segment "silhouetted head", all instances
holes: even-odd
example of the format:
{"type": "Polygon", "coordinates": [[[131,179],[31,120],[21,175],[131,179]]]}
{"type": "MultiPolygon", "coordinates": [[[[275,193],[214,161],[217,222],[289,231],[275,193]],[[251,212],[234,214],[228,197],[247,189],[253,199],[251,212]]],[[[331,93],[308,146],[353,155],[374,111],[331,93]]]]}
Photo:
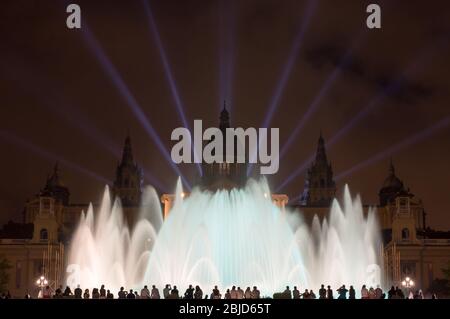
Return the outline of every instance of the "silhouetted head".
{"type": "Polygon", "coordinates": [[[121,286],[120,291],[123,291],[124,289],[124,287],[122,287],[121,286]]]}
{"type": "Polygon", "coordinates": [[[189,285],[190,290],[192,287],[192,285],[189,285]]]}
{"type": "Polygon", "coordinates": [[[286,286],[286,289],[289,290],[289,286],[286,286]]]}
{"type": "Polygon", "coordinates": [[[101,285],[101,289],[104,289],[104,285],[101,285]]]}
{"type": "Polygon", "coordinates": [[[130,289],[130,293],[133,293],[133,291],[134,290],[130,289]]]}
{"type": "Polygon", "coordinates": [[[324,284],[323,285],[322,283],[321,288],[324,288],[324,284]]]}
{"type": "Polygon", "coordinates": [[[232,286],[232,290],[235,290],[237,288],[234,286],[232,286]]]}
{"type": "Polygon", "coordinates": [[[331,288],[328,284],[327,288],[330,289],[331,288]]]}
{"type": "Polygon", "coordinates": [[[294,286],[294,290],[297,290],[297,286],[294,286]]]}
{"type": "Polygon", "coordinates": [[[174,289],[177,289],[177,286],[174,286],[174,289]]]}
{"type": "Polygon", "coordinates": [[[363,289],[366,288],[366,285],[363,285],[362,287],[363,289]]]}

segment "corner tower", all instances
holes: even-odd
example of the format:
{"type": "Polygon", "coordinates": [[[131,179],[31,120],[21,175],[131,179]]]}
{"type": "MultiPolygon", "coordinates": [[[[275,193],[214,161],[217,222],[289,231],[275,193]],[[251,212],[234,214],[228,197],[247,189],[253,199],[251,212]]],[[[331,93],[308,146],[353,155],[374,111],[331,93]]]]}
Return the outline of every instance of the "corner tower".
{"type": "Polygon", "coordinates": [[[307,172],[304,190],[299,203],[303,206],[316,206],[321,207],[330,205],[335,196],[336,190],[336,186],[333,177],[333,173],[331,163],[328,162],[326,153],[325,144],[322,134],[320,134],[315,159],[307,172]]]}
{"type": "Polygon", "coordinates": [[[116,177],[113,186],[113,194],[121,199],[122,204],[124,207],[139,206],[141,198],[143,174],[141,170],[134,161],[130,136],[127,135],[124,146],[122,158],[121,162],[118,165],[116,171],[116,177]]]}

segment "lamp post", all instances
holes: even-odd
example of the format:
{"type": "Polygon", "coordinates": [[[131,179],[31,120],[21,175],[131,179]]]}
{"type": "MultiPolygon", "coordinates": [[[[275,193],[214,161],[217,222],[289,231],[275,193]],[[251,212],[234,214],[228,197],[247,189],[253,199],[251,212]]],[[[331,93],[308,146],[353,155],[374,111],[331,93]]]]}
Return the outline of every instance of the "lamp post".
{"type": "Polygon", "coordinates": [[[40,289],[41,294],[41,298],[44,298],[44,286],[45,288],[48,284],[48,280],[43,276],[41,276],[36,282],[37,285],[40,289]]]}
{"type": "Polygon", "coordinates": [[[408,299],[411,291],[411,288],[414,287],[414,282],[410,277],[406,277],[402,282],[402,286],[406,288],[407,288],[408,292],[408,299]]]}

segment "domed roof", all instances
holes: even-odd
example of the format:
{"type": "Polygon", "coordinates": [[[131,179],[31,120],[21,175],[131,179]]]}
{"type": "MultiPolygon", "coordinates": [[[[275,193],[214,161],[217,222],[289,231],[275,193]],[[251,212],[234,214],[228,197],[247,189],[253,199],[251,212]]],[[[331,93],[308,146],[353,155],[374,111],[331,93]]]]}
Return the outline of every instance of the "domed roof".
{"type": "Polygon", "coordinates": [[[389,172],[389,176],[385,179],[383,184],[382,189],[399,189],[399,190],[403,189],[403,183],[395,174],[395,169],[391,161],[389,172]]]}

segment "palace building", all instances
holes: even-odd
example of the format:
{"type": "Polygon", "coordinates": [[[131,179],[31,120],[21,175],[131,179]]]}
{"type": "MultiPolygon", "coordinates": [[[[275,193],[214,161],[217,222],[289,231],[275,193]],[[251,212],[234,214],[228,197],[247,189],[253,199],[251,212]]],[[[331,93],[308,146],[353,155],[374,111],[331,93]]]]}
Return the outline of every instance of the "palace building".
{"type": "MultiPolygon", "coordinates": [[[[58,165],[54,166],[53,172],[47,177],[42,190],[25,203],[23,223],[8,222],[0,231],[0,257],[5,256],[11,266],[9,270],[9,290],[14,297],[22,297],[27,293],[35,295],[37,289],[35,280],[42,275],[49,279],[50,285],[55,288],[61,284],[64,277],[65,251],[83,211],[87,211],[88,204],[76,204],[71,202],[69,188],[63,183],[58,165]]],[[[418,287],[427,290],[434,280],[443,277],[442,269],[448,267],[450,260],[450,233],[436,232],[426,227],[426,213],[422,201],[412,193],[398,176],[391,161],[385,180],[380,182],[379,203],[375,207],[382,233],[383,240],[382,259],[384,263],[385,285],[398,284],[407,276],[414,279],[418,287]]],[[[316,155],[307,172],[302,195],[298,202],[291,204],[288,208],[302,213],[306,222],[310,222],[316,214],[321,220],[328,215],[331,204],[336,194],[336,184],[333,177],[332,165],[327,156],[324,137],[320,134],[317,147],[316,155]]],[[[129,220],[136,216],[141,198],[143,176],[142,171],[134,160],[131,140],[128,135],[125,140],[122,158],[117,167],[114,183],[111,187],[112,194],[120,198],[123,206],[124,213],[129,220]]],[[[247,168],[245,163],[238,163],[223,163],[203,164],[203,174],[195,184],[202,189],[211,191],[244,187],[247,180],[247,168]]],[[[162,194],[161,199],[164,217],[168,216],[174,200],[174,194],[162,194]]],[[[271,194],[273,203],[284,210],[290,200],[286,194],[271,194]]],[[[220,115],[219,127],[223,131],[230,126],[228,111],[224,108],[220,115]]],[[[364,205],[364,211],[368,212],[370,206],[364,205]]]]}

